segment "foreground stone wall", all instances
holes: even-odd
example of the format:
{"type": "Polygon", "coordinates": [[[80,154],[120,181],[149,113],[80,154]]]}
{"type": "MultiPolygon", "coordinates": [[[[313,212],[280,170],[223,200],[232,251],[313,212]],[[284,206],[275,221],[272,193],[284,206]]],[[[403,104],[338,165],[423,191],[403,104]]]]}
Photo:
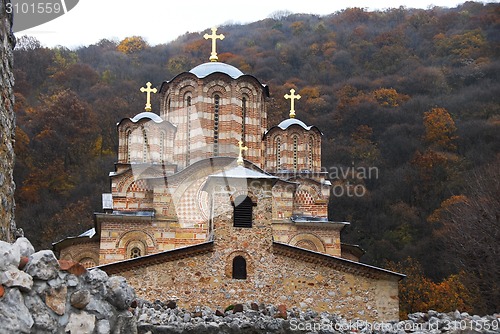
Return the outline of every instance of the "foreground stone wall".
{"type": "Polygon", "coordinates": [[[115,334],[137,333],[136,319],[128,309],[135,300],[134,290],[128,285],[123,277],[116,276],[110,277],[104,272],[98,269],[87,271],[81,264],[56,259],[52,251],[47,250],[36,252],[27,239],[19,237],[14,244],[0,241],[0,334],[23,333],[43,334],[47,333],[100,334],[117,333],[115,334]]]}
{"type": "Polygon", "coordinates": [[[15,187],[13,179],[14,157],[14,139],[15,121],[13,109],[14,99],[13,91],[14,79],[12,72],[13,60],[13,55],[12,50],[15,43],[15,39],[11,31],[12,25],[12,16],[6,13],[6,4],[11,2],[8,0],[2,0],[0,3],[0,95],[0,240],[12,241],[12,234],[15,230],[14,211],[14,193],[15,187]]]}

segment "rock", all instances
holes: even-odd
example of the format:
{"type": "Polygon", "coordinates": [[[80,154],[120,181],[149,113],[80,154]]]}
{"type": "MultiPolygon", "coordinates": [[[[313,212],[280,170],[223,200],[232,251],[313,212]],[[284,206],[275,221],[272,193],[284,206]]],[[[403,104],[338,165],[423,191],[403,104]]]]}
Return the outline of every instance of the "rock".
{"type": "Polygon", "coordinates": [[[30,333],[34,322],[32,317],[27,307],[25,306],[23,297],[21,293],[18,289],[7,289],[4,295],[0,301],[0,322],[3,333],[30,333]]]}
{"type": "Polygon", "coordinates": [[[2,298],[4,296],[5,292],[5,287],[4,289],[3,285],[0,284],[0,298],[2,298]]]}
{"type": "Polygon", "coordinates": [[[257,303],[252,302],[250,305],[250,308],[255,311],[259,311],[259,307],[257,303]]]}
{"type": "Polygon", "coordinates": [[[39,294],[31,294],[24,297],[24,301],[30,312],[33,318],[34,322],[34,328],[36,332],[42,332],[46,331],[50,333],[55,332],[58,325],[58,321],[56,319],[56,315],[49,309],[41,298],[39,294]]]}
{"type": "Polygon", "coordinates": [[[110,334],[111,332],[111,328],[110,323],[108,320],[105,319],[97,321],[96,326],[95,333],[98,334],[110,334]]]}
{"type": "Polygon", "coordinates": [[[19,270],[23,270],[25,267],[29,260],[29,258],[25,256],[21,256],[20,261],[18,267],[19,270]]]}
{"type": "Polygon", "coordinates": [[[81,264],[77,262],[65,260],[59,260],[60,270],[62,270],[70,273],[77,276],[81,276],[87,272],[86,268],[81,264]]]}
{"type": "Polygon", "coordinates": [[[59,269],[59,265],[57,260],[53,252],[49,250],[42,250],[31,255],[27,264],[24,271],[33,277],[43,280],[49,280],[56,277],[58,273],[59,269]]]}
{"type": "Polygon", "coordinates": [[[45,301],[46,305],[54,312],[59,315],[64,315],[66,308],[66,304],[67,288],[66,286],[62,286],[58,288],[51,288],[47,291],[45,301]]]}
{"type": "Polygon", "coordinates": [[[215,313],[216,316],[223,317],[225,314],[221,311],[217,309],[215,313]]]}
{"type": "Polygon", "coordinates": [[[238,313],[243,312],[244,309],[242,304],[235,304],[233,309],[233,313],[238,313]]]}
{"type": "Polygon", "coordinates": [[[17,287],[24,291],[30,291],[33,286],[33,280],[31,276],[24,272],[16,268],[14,268],[3,272],[0,277],[0,284],[2,284],[6,287],[17,287]]]}
{"type": "Polygon", "coordinates": [[[286,319],[288,318],[287,313],[287,309],[285,305],[284,304],[280,304],[277,309],[277,313],[275,313],[274,318],[286,319]]]}
{"type": "Polygon", "coordinates": [[[96,320],[95,316],[82,311],[83,312],[77,313],[73,313],[70,315],[68,323],[65,328],[65,332],[83,334],[93,334],[96,324],[96,320]]]}
{"type": "Polygon", "coordinates": [[[168,302],[167,300],[166,307],[170,309],[174,309],[178,306],[177,305],[176,301],[172,300],[169,300],[168,302]]]}
{"type": "Polygon", "coordinates": [[[126,312],[124,313],[119,315],[117,319],[117,321],[114,327],[113,333],[120,334],[136,334],[138,333],[137,328],[137,324],[136,319],[130,312],[126,312]]]}
{"type": "Polygon", "coordinates": [[[99,294],[103,296],[107,295],[107,282],[109,279],[107,273],[99,269],[95,268],[87,272],[85,278],[90,287],[90,292],[93,294],[99,294]]]}
{"type": "Polygon", "coordinates": [[[13,268],[18,268],[20,260],[20,251],[18,247],[14,247],[9,243],[0,240],[0,271],[6,271],[13,268]]]}
{"type": "Polygon", "coordinates": [[[82,309],[86,307],[89,304],[91,296],[90,292],[87,290],[78,290],[71,294],[70,298],[70,302],[72,306],[78,309],[82,309]]]}
{"type": "Polygon", "coordinates": [[[135,292],[133,288],[129,285],[127,283],[125,278],[120,276],[114,276],[109,278],[108,285],[108,292],[105,299],[119,310],[127,310],[135,298],[135,292]]]}
{"type": "Polygon", "coordinates": [[[20,256],[23,257],[28,257],[35,253],[35,249],[34,248],[28,239],[24,237],[19,237],[21,238],[17,238],[13,245],[13,246],[18,248],[20,252],[20,256]]]}

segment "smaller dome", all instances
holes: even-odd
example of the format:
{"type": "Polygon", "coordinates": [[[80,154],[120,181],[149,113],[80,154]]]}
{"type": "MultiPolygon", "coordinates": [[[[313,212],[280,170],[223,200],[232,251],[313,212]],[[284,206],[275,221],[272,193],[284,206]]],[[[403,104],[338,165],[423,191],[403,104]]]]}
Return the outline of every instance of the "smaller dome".
{"type": "Polygon", "coordinates": [[[312,126],[308,126],[303,122],[295,118],[291,118],[284,120],[277,126],[283,130],[285,130],[292,125],[298,125],[308,131],[312,128],[312,126]]]}
{"type": "Polygon", "coordinates": [[[239,78],[241,76],[245,74],[235,67],[234,66],[219,62],[208,62],[199,65],[190,70],[189,72],[195,75],[199,78],[203,78],[213,73],[217,73],[217,72],[226,74],[235,79],[239,78]]]}
{"type": "Polygon", "coordinates": [[[163,119],[158,115],[154,113],[150,112],[142,112],[130,119],[130,120],[135,123],[141,120],[141,119],[148,118],[152,120],[157,123],[159,123],[163,122],[163,119]]]}

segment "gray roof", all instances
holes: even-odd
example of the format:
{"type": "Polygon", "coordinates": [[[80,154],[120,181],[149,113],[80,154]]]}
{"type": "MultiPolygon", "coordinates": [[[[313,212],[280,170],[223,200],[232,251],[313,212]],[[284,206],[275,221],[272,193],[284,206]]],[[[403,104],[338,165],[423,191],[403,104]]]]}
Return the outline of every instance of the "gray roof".
{"type": "Polygon", "coordinates": [[[206,77],[211,74],[217,72],[226,74],[235,79],[236,79],[245,74],[235,67],[231,65],[219,62],[208,62],[199,65],[190,70],[189,72],[196,75],[198,78],[202,78],[206,77]]]}
{"type": "Polygon", "coordinates": [[[157,123],[159,123],[163,122],[163,119],[158,115],[154,113],[150,112],[142,112],[131,118],[130,119],[131,121],[135,123],[141,120],[142,119],[147,118],[152,120],[157,123]]]}

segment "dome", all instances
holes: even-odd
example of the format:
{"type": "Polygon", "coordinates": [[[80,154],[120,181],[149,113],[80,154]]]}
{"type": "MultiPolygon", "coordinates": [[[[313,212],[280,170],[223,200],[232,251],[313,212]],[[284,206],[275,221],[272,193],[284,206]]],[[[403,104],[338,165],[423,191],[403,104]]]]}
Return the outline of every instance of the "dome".
{"type": "Polygon", "coordinates": [[[158,115],[154,113],[150,112],[143,112],[138,114],[132,118],[130,120],[135,123],[141,120],[141,119],[148,118],[152,120],[157,123],[159,123],[163,122],[163,119],[158,115]]]}
{"type": "Polygon", "coordinates": [[[219,62],[208,62],[199,65],[190,70],[189,72],[195,75],[199,78],[203,78],[213,73],[222,73],[226,74],[234,79],[236,79],[245,74],[235,67],[234,66],[219,62]]]}
{"type": "Polygon", "coordinates": [[[308,126],[303,122],[295,118],[291,118],[284,120],[277,126],[283,130],[285,130],[292,125],[298,125],[308,131],[312,128],[312,126],[308,126]]]}

